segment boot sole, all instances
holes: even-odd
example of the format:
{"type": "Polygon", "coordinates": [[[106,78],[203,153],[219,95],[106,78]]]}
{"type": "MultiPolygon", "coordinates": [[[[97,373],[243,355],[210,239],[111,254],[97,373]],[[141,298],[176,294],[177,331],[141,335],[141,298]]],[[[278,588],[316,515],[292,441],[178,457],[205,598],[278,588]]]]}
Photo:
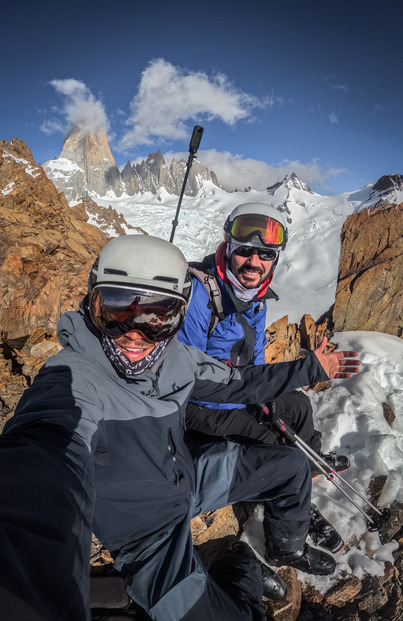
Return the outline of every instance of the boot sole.
{"type": "Polygon", "coordinates": [[[339,547],[335,549],[330,551],[331,553],[336,554],[343,550],[345,546],[345,542],[343,541],[339,547]]]}
{"type": "Polygon", "coordinates": [[[332,549],[319,544],[314,543],[313,540],[312,540],[314,547],[320,548],[320,549],[330,553],[333,554],[337,554],[344,549],[345,545],[345,543],[343,540],[341,543],[338,547],[332,549]]]}
{"type": "MultiPolygon", "coordinates": [[[[291,563],[287,563],[280,565],[276,565],[272,563],[270,567],[282,568],[280,567],[291,567],[297,570],[310,575],[318,576],[322,576],[329,575],[333,574],[335,570],[337,565],[335,564],[330,570],[326,571],[312,571],[308,568],[304,568],[296,566],[296,565],[291,563]]],[[[266,559],[266,564],[268,564],[268,562],[266,559]]]]}

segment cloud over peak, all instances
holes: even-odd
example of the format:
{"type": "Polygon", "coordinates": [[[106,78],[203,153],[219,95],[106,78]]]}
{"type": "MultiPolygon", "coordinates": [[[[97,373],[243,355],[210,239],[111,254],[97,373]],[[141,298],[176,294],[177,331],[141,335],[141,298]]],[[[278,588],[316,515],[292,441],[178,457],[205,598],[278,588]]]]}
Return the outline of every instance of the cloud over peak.
{"type": "Polygon", "coordinates": [[[63,107],[54,111],[59,117],[63,117],[63,120],[53,118],[44,122],[41,128],[45,133],[64,132],[73,126],[78,126],[83,132],[94,133],[108,130],[109,125],[106,113],[102,102],[94,97],[90,90],[83,82],[73,79],[54,79],[50,83],[63,98],[63,107]]]}

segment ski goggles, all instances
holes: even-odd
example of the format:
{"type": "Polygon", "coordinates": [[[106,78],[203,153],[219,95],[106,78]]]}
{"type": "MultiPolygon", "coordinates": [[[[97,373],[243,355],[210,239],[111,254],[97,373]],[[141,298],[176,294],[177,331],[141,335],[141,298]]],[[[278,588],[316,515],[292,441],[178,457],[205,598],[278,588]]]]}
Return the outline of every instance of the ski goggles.
{"type": "Polygon", "coordinates": [[[234,250],[232,253],[246,258],[252,256],[254,252],[257,252],[259,259],[263,261],[274,261],[278,257],[279,251],[275,249],[271,248],[267,248],[267,249],[250,246],[240,246],[234,250]]]}
{"type": "Polygon", "coordinates": [[[269,245],[280,246],[285,245],[286,241],[286,235],[283,227],[281,223],[267,216],[259,214],[245,214],[236,217],[233,221],[226,224],[225,231],[235,240],[243,242],[248,242],[255,236],[259,237],[262,243],[269,245]]]}
{"type": "Polygon", "coordinates": [[[116,338],[132,330],[140,331],[150,342],[158,342],[170,338],[176,334],[182,325],[186,313],[187,303],[183,298],[142,289],[109,285],[99,285],[92,290],[89,300],[89,310],[91,319],[95,327],[112,338],[116,338]]]}

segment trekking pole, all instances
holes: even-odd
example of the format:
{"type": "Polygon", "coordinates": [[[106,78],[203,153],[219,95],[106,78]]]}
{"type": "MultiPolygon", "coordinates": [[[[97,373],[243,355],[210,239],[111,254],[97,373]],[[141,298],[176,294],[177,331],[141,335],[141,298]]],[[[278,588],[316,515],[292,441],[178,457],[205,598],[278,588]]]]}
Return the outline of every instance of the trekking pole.
{"type": "Polygon", "coordinates": [[[188,160],[186,164],[186,170],[182,187],[174,220],[172,222],[172,228],[170,238],[169,240],[172,244],[177,224],[178,226],[178,219],[184,193],[190,169],[194,160],[202,138],[204,128],[198,125],[195,125],[193,131],[189,146],[189,155],[188,160]]]}
{"type": "Polygon", "coordinates": [[[286,439],[297,446],[308,458],[326,477],[367,519],[367,529],[370,531],[376,531],[380,529],[381,525],[389,519],[391,514],[388,508],[379,509],[373,505],[370,501],[344,479],[317,453],[289,428],[285,422],[276,413],[276,406],[274,402],[271,402],[268,407],[266,404],[258,404],[259,408],[264,415],[265,420],[276,426],[286,439]],[[372,517],[368,515],[344,489],[335,481],[335,477],[346,486],[372,509],[376,515],[372,517]]]}

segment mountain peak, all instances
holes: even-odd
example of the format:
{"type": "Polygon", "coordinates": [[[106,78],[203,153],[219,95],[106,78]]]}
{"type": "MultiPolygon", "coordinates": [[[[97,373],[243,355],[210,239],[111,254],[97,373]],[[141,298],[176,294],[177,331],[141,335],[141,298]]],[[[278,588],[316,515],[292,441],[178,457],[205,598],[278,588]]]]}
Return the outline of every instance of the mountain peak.
{"type": "Polygon", "coordinates": [[[309,187],[309,186],[299,179],[299,177],[293,172],[292,171],[291,175],[288,175],[283,179],[282,184],[286,186],[290,190],[294,188],[297,189],[301,190],[306,191],[313,194],[313,192],[309,187]]]}
{"type": "Polygon", "coordinates": [[[89,133],[78,126],[74,126],[66,136],[64,142],[62,151],[59,158],[45,163],[44,168],[49,177],[53,180],[59,191],[63,191],[68,200],[74,200],[87,196],[89,192],[104,196],[113,191],[116,196],[121,196],[124,188],[121,178],[120,173],[110,149],[107,136],[105,130],[94,133],[89,133]]]}
{"type": "Polygon", "coordinates": [[[288,190],[297,189],[305,191],[314,194],[314,192],[310,189],[308,185],[301,181],[297,175],[293,171],[290,175],[286,175],[281,182],[278,182],[271,186],[267,187],[267,192],[272,195],[280,188],[284,187],[288,190]]]}
{"type": "Polygon", "coordinates": [[[397,173],[383,176],[373,185],[373,190],[378,192],[383,193],[396,190],[401,191],[403,190],[403,175],[397,173]]]}
{"type": "Polygon", "coordinates": [[[372,209],[380,205],[384,205],[388,203],[395,203],[400,204],[403,200],[403,175],[396,173],[397,174],[383,175],[373,186],[369,198],[372,209]]]}
{"type": "MultiPolygon", "coordinates": [[[[60,157],[45,163],[44,168],[49,178],[51,178],[59,191],[64,193],[68,201],[80,199],[89,195],[119,197],[124,193],[130,196],[145,192],[156,194],[160,188],[164,188],[171,194],[180,194],[185,172],[186,164],[185,160],[173,160],[168,167],[160,148],[154,153],[149,154],[147,158],[136,164],[127,163],[120,173],[109,146],[106,132],[87,133],[75,125],[66,136],[60,157]]],[[[195,196],[202,187],[205,181],[210,181],[220,188],[216,175],[196,160],[190,170],[185,195],[195,196]]]]}

